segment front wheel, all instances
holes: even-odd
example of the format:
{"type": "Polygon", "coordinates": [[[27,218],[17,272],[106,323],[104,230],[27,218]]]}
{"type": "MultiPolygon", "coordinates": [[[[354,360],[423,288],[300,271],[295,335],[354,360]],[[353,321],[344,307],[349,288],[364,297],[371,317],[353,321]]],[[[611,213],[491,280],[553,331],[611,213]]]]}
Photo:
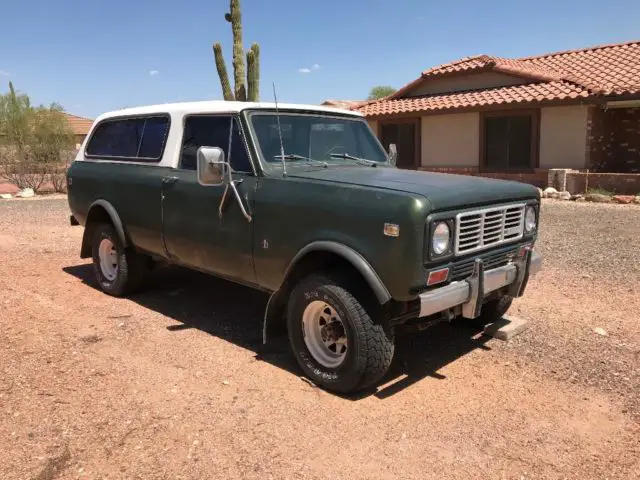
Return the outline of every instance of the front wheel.
{"type": "Polygon", "coordinates": [[[313,382],[328,390],[345,393],[366,389],[380,380],[388,370],[393,358],[394,345],[380,325],[375,323],[361,302],[338,281],[323,275],[311,275],[294,288],[289,299],[287,317],[289,337],[293,353],[304,372],[313,382]]]}

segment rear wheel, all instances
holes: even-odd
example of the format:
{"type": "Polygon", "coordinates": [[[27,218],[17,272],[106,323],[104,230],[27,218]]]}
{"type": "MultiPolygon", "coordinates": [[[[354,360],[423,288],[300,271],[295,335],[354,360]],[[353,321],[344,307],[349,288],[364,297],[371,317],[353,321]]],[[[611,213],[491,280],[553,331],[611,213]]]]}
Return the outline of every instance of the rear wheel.
{"type": "Polygon", "coordinates": [[[371,386],[381,379],[387,371],[393,359],[394,345],[383,330],[382,326],[375,323],[359,299],[343,286],[342,282],[325,275],[311,275],[293,289],[288,305],[287,317],[289,337],[293,353],[304,372],[311,380],[327,390],[345,393],[361,390],[371,386]]]}
{"type": "Polygon", "coordinates": [[[101,289],[106,293],[115,296],[122,296],[132,293],[141,283],[150,266],[150,259],[146,256],[138,254],[134,251],[124,247],[113,225],[103,222],[95,227],[92,242],[92,253],[94,272],[101,289]]]}

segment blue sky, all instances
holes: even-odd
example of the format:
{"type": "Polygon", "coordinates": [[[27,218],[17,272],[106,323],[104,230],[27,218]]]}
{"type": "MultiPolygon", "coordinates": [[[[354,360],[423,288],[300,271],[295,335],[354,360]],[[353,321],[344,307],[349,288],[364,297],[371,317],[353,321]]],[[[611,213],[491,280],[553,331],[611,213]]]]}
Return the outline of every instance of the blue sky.
{"type": "MultiPolygon", "coordinates": [[[[416,78],[423,69],[466,56],[484,53],[502,56],[521,56],[640,38],[640,2],[618,0],[582,1],[540,0],[533,2],[463,0],[437,3],[423,0],[318,0],[242,0],[245,49],[255,40],[261,44],[261,99],[272,100],[272,82],[276,83],[279,101],[317,103],[327,98],[363,99],[373,85],[388,84],[398,87],[416,78]]],[[[106,1],[23,0],[5,2],[2,8],[3,21],[0,30],[0,92],[6,91],[9,79],[36,103],[60,102],[70,113],[93,117],[105,111],[139,104],[222,98],[211,47],[214,40],[222,41],[231,75],[231,30],[223,15],[228,9],[228,0],[114,0],[106,1]]]]}

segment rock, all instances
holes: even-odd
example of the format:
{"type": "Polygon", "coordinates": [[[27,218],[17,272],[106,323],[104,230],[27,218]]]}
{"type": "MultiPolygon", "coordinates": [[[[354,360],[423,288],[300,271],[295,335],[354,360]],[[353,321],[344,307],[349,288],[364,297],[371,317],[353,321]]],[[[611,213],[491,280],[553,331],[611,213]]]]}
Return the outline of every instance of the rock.
{"type": "Polygon", "coordinates": [[[543,192],[543,197],[546,198],[552,198],[553,193],[554,194],[557,194],[558,192],[555,188],[551,187],[547,187],[543,192]]]}
{"type": "Polygon", "coordinates": [[[581,196],[582,197],[576,198],[576,202],[586,202],[586,199],[585,198],[581,196]]]}
{"type": "Polygon", "coordinates": [[[13,198],[11,194],[0,194],[0,199],[9,199],[13,198]]]}
{"type": "Polygon", "coordinates": [[[26,188],[22,190],[15,194],[16,198],[27,198],[34,197],[35,193],[33,189],[29,188],[26,188]]]}
{"type": "Polygon", "coordinates": [[[573,194],[575,195],[571,195],[571,200],[576,201],[581,200],[579,199],[584,199],[584,195],[580,194],[573,194]]]}
{"type": "Polygon", "coordinates": [[[597,334],[602,336],[606,336],[608,335],[607,331],[600,327],[595,327],[593,331],[597,334]]]}
{"type": "Polygon", "coordinates": [[[591,194],[586,194],[585,197],[584,197],[586,201],[602,203],[608,203],[611,201],[611,197],[601,194],[589,193],[591,194]]]}
{"type": "Polygon", "coordinates": [[[223,383],[223,385],[229,385],[230,382],[227,380],[225,380],[221,383],[223,383]]]}
{"type": "Polygon", "coordinates": [[[489,325],[485,326],[483,333],[486,335],[505,341],[507,341],[526,330],[528,327],[528,321],[522,318],[504,315],[503,318],[489,325]]]}
{"type": "Polygon", "coordinates": [[[614,201],[621,204],[629,204],[635,201],[635,197],[631,195],[617,195],[613,197],[614,201]]]}
{"type": "Polygon", "coordinates": [[[640,204],[640,195],[636,196],[634,199],[634,203],[639,204],[640,204]]]}
{"type": "Polygon", "coordinates": [[[537,189],[539,194],[539,198],[544,198],[544,193],[542,189],[538,187],[537,189]]]}
{"type": "Polygon", "coordinates": [[[561,200],[570,200],[571,198],[572,197],[570,193],[566,191],[564,191],[558,193],[558,198],[561,200]]]}

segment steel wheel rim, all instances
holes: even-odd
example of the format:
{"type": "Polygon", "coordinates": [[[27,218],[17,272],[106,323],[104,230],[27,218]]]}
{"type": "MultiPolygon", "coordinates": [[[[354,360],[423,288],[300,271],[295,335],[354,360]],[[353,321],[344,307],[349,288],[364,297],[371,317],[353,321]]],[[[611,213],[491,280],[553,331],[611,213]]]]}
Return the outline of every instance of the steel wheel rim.
{"type": "Polygon", "coordinates": [[[109,239],[105,238],[101,240],[99,247],[99,258],[100,268],[103,275],[107,280],[112,281],[116,279],[118,271],[117,257],[117,253],[114,243],[109,239]]]}
{"type": "Polygon", "coordinates": [[[302,318],[303,334],[306,347],[313,358],[321,365],[328,368],[337,368],[345,361],[348,349],[348,341],[344,324],[342,320],[334,308],[325,302],[316,300],[310,303],[304,310],[302,318]]]}

